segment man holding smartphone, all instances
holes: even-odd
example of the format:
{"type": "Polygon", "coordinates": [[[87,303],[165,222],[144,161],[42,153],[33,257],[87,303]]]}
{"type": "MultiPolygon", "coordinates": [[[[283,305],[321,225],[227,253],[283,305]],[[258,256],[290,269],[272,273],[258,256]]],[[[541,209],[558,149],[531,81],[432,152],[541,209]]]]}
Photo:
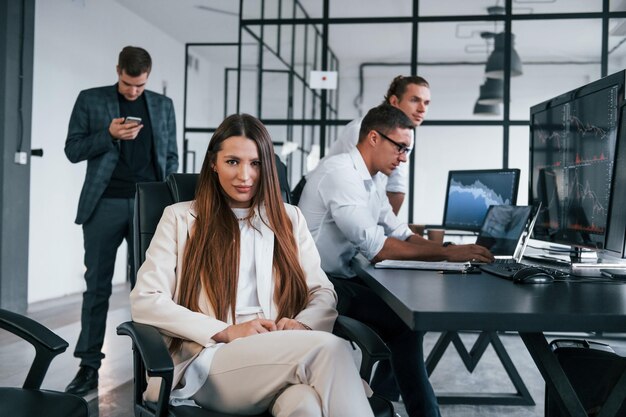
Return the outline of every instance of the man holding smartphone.
{"type": "Polygon", "coordinates": [[[145,89],[152,63],[149,53],[143,48],[127,46],[120,52],[117,68],[118,82],[114,85],[83,90],[79,95],[71,115],[65,147],[66,156],[73,163],[87,161],[87,170],[79,201],[76,222],[83,227],[86,290],[83,294],[81,329],[74,355],[81,359],[79,372],[67,387],[66,392],[82,396],[98,386],[98,370],[104,357],[102,352],[109,299],[111,292],[116,252],[124,239],[128,245],[129,279],[134,286],[133,225],[135,185],[139,182],[161,181],[178,168],[175,115],[171,99],[145,89]]]}

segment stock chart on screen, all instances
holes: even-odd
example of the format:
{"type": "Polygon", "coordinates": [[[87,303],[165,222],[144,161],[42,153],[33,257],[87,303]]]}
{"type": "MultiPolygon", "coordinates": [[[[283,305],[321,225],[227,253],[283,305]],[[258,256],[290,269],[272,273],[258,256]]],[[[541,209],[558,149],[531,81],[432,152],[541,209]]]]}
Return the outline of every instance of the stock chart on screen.
{"type": "Polygon", "coordinates": [[[493,205],[511,205],[516,203],[517,190],[519,181],[519,170],[513,169],[505,169],[503,170],[482,170],[450,171],[448,181],[443,225],[447,229],[453,229],[479,231],[488,209],[493,205]]]}
{"type": "Polygon", "coordinates": [[[618,119],[617,106],[619,88],[615,85],[549,108],[533,115],[532,138],[532,162],[533,176],[536,180],[533,184],[533,193],[544,203],[534,230],[536,234],[551,241],[563,241],[602,249],[606,232],[616,145],[618,119]]]}

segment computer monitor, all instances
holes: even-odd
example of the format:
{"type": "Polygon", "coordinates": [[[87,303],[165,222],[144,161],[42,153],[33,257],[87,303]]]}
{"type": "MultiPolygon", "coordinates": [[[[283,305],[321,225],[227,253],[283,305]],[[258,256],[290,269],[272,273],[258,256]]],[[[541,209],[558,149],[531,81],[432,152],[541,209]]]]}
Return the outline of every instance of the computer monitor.
{"type": "Polygon", "coordinates": [[[534,230],[534,239],[568,245],[576,248],[588,248],[614,256],[623,257],[626,231],[626,119],[624,94],[626,82],[626,71],[621,71],[531,107],[530,112],[530,179],[529,201],[534,204],[541,202],[542,206],[534,230]]]}
{"type": "Polygon", "coordinates": [[[493,169],[491,170],[455,170],[449,172],[444,210],[443,227],[449,230],[462,230],[478,232],[482,225],[487,211],[491,205],[516,205],[520,171],[516,169],[493,169]]]}

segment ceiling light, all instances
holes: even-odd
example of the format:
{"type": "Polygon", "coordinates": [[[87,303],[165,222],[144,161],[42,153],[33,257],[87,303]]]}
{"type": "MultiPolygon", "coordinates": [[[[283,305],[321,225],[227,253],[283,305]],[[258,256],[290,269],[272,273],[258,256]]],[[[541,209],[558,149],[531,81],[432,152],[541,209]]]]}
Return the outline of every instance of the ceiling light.
{"type": "MultiPolygon", "coordinates": [[[[490,78],[497,78],[501,79],[504,78],[504,52],[505,36],[504,32],[495,34],[495,47],[488,59],[486,66],[485,75],[490,78]]],[[[510,72],[511,76],[517,76],[522,75],[522,63],[520,57],[513,47],[514,39],[514,35],[511,33],[511,70],[510,72]]]]}
{"type": "Polygon", "coordinates": [[[474,107],[473,114],[476,115],[495,116],[500,115],[500,105],[496,104],[482,104],[477,101],[474,107]]]}
{"type": "Polygon", "coordinates": [[[487,11],[489,15],[505,15],[506,11],[505,7],[501,6],[490,6],[492,7],[487,7],[487,11]]]}
{"type": "Polygon", "coordinates": [[[498,104],[503,102],[503,80],[499,79],[491,78],[487,78],[485,82],[480,87],[480,95],[477,101],[478,103],[486,105],[491,105],[498,104]]]}

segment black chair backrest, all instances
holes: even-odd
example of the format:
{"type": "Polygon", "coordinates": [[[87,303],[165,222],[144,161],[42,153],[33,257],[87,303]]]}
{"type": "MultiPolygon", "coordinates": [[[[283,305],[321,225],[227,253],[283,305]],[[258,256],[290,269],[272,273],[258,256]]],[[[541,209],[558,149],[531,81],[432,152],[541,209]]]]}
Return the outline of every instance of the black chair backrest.
{"type": "Polygon", "coordinates": [[[195,197],[195,191],[199,174],[184,174],[174,173],[176,174],[171,174],[165,179],[174,202],[180,202],[193,200],[195,197]]]}
{"type": "Polygon", "coordinates": [[[291,193],[289,184],[288,179],[287,167],[286,166],[279,157],[275,153],[275,158],[277,170],[278,177],[280,186],[281,194],[283,198],[284,202],[291,204],[291,193]]]}
{"type": "Polygon", "coordinates": [[[136,187],[134,223],[134,245],[133,252],[135,264],[135,274],[145,259],[145,253],[155,232],[162,215],[164,209],[175,202],[169,189],[166,183],[162,182],[151,182],[147,183],[138,183],[136,187]]]}
{"type": "Polygon", "coordinates": [[[303,176],[293,189],[291,193],[291,204],[296,205],[298,205],[301,195],[305,185],[306,185],[306,178],[307,177],[303,176]]]}

